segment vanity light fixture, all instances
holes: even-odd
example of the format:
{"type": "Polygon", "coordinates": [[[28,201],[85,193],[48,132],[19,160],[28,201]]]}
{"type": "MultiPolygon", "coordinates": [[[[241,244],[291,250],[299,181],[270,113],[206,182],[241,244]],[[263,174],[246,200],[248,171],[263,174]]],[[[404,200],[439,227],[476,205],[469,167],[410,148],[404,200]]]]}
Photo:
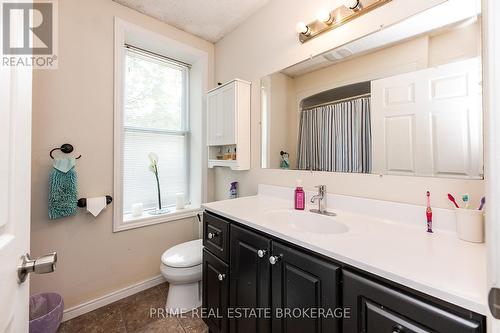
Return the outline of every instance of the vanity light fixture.
{"type": "Polygon", "coordinates": [[[333,23],[334,19],[334,18],[331,13],[327,10],[323,8],[317,13],[316,17],[319,22],[324,22],[324,23],[329,25],[333,23]]]}
{"type": "Polygon", "coordinates": [[[303,22],[298,22],[296,26],[296,32],[301,35],[306,36],[310,36],[311,32],[310,28],[303,22]]]}
{"type": "Polygon", "coordinates": [[[344,6],[350,9],[350,10],[357,11],[361,9],[360,6],[360,1],[358,0],[344,0],[343,2],[344,6]]]}
{"type": "Polygon", "coordinates": [[[308,24],[301,22],[297,23],[296,30],[299,35],[299,41],[302,43],[314,38],[323,33],[336,28],[348,22],[373,10],[392,1],[393,0],[343,0],[343,5],[331,11],[323,9],[318,12],[316,16],[316,20],[308,24]]]}

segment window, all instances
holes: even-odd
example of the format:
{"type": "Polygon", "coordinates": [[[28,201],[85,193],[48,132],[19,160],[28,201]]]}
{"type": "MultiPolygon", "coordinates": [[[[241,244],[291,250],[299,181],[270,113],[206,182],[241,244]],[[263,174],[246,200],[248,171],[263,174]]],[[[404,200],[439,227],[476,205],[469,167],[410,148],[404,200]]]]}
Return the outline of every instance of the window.
{"type": "Polygon", "coordinates": [[[189,204],[189,143],[190,135],[189,128],[188,87],[189,69],[188,65],[126,45],[124,55],[122,125],[122,207],[125,223],[130,219],[133,204],[142,203],[145,212],[158,208],[158,199],[155,175],[149,169],[150,161],[148,155],[154,152],[158,157],[158,165],[162,207],[175,207],[177,193],[184,193],[186,204],[189,204]]]}
{"type": "Polygon", "coordinates": [[[203,122],[205,90],[208,91],[210,55],[203,49],[199,49],[115,17],[114,50],[114,140],[113,159],[114,163],[113,182],[113,231],[117,232],[177,220],[184,220],[189,223],[196,221],[195,217],[200,211],[202,202],[207,201],[207,162],[206,135],[203,122]],[[153,152],[159,156],[159,177],[161,190],[162,208],[168,208],[170,212],[158,215],[151,214],[154,209],[158,208],[158,201],[155,175],[149,170],[150,164],[148,155],[153,152]],[[177,193],[184,193],[185,209],[176,209],[177,193]],[[140,208],[136,204],[142,204],[142,213],[140,208]]]}

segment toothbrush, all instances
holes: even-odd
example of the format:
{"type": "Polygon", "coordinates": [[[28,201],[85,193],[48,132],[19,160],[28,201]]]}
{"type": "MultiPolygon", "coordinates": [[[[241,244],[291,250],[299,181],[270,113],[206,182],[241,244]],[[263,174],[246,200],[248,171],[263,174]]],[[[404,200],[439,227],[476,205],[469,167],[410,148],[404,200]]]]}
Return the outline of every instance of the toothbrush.
{"type": "Polygon", "coordinates": [[[453,203],[456,208],[460,208],[455,199],[449,192],[448,195],[448,199],[453,203]]]}
{"type": "Polygon", "coordinates": [[[479,208],[478,209],[478,210],[482,210],[484,208],[485,202],[485,197],[482,197],[479,208]]]}
{"type": "Polygon", "coordinates": [[[430,191],[428,191],[426,192],[427,200],[427,207],[426,211],[427,221],[427,232],[429,233],[433,233],[432,228],[432,210],[430,204],[430,191]]]}
{"type": "Polygon", "coordinates": [[[470,198],[469,194],[462,194],[461,198],[465,205],[465,209],[468,209],[469,207],[470,198]]]}

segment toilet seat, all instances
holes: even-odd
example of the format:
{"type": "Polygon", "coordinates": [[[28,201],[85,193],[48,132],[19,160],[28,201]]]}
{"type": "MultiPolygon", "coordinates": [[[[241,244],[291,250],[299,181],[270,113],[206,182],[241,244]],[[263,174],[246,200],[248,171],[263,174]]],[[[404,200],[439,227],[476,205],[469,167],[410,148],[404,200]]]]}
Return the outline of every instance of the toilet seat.
{"type": "Polygon", "coordinates": [[[202,261],[202,239],[198,239],[192,241],[186,242],[175,246],[167,250],[162,254],[161,259],[162,264],[169,267],[174,268],[186,268],[193,267],[201,265],[202,261]]]}

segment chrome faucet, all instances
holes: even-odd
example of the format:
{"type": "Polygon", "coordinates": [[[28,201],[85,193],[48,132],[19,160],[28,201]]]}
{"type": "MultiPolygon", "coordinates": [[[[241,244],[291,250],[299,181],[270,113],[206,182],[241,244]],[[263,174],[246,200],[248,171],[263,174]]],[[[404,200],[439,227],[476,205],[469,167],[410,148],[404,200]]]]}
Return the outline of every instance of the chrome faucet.
{"type": "Polygon", "coordinates": [[[313,196],[310,201],[313,203],[318,200],[318,209],[311,209],[310,212],[316,213],[329,216],[336,216],[336,214],[332,212],[328,212],[327,209],[327,198],[326,185],[320,185],[314,187],[318,188],[318,194],[313,196]]]}

